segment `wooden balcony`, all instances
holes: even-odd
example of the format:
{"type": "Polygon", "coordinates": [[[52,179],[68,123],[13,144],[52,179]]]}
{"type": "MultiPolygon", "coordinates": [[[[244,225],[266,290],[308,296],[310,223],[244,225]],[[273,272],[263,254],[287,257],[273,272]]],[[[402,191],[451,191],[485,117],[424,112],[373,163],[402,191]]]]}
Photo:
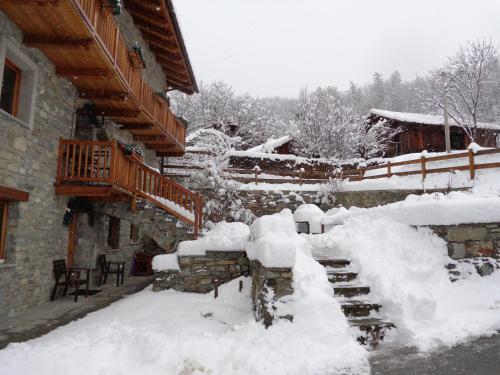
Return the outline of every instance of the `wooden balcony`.
{"type": "Polygon", "coordinates": [[[136,198],[141,198],[146,200],[182,221],[194,226],[196,236],[202,226],[202,211],[203,203],[200,195],[190,191],[172,180],[162,175],[150,167],[144,164],[140,158],[135,155],[127,155],[117,141],[109,142],[69,140],[60,139],[56,183],[56,195],[82,196],[97,200],[125,200],[129,199],[134,203],[136,198]]]}
{"type": "MultiPolygon", "coordinates": [[[[175,118],[164,99],[160,98],[144,80],[142,76],[142,70],[135,61],[125,42],[106,0],[1,0],[0,8],[24,33],[24,43],[29,46],[39,48],[56,65],[56,73],[69,79],[80,91],[80,97],[95,103],[99,114],[112,119],[134,135],[137,140],[145,142],[147,148],[155,150],[159,156],[178,155],[184,152],[186,126],[175,118]]],[[[175,58],[172,62],[174,68],[175,58]]]]}

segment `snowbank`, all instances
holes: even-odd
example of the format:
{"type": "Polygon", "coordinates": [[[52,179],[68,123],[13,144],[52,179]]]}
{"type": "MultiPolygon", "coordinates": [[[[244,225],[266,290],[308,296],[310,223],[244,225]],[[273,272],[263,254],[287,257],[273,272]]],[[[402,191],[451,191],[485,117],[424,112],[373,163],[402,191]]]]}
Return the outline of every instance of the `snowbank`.
{"type": "Polygon", "coordinates": [[[439,193],[419,195],[410,195],[403,201],[367,209],[355,207],[348,209],[342,209],[332,212],[330,216],[325,216],[321,219],[321,223],[326,226],[342,224],[348,217],[370,217],[374,220],[382,216],[390,218],[399,222],[417,226],[438,225],[456,225],[464,223],[477,223],[500,222],[500,196],[485,194],[474,194],[463,192],[452,192],[448,194],[439,193]]]}
{"type": "Polygon", "coordinates": [[[294,266],[297,250],[305,245],[305,240],[296,232],[296,228],[292,213],[288,208],[278,213],[261,217],[255,220],[251,227],[251,240],[246,247],[248,258],[252,260],[258,260],[263,266],[271,268],[290,268],[294,266]]]}
{"type": "Polygon", "coordinates": [[[391,219],[384,215],[361,215],[347,219],[343,225],[337,226],[327,233],[319,236],[307,236],[315,249],[323,255],[341,255],[352,259],[354,267],[360,270],[360,281],[371,287],[371,299],[381,302],[384,314],[396,324],[395,336],[391,340],[410,346],[415,346],[422,350],[429,350],[443,345],[451,346],[477,336],[490,334],[500,327],[500,271],[483,278],[476,274],[467,279],[451,283],[445,265],[452,261],[447,255],[447,247],[443,240],[432,234],[430,230],[416,229],[391,219]]]}
{"type": "Polygon", "coordinates": [[[184,241],[178,244],[178,252],[180,256],[184,256],[205,255],[207,250],[218,251],[242,251],[244,250],[250,234],[250,228],[245,224],[236,222],[234,223],[219,222],[213,229],[208,232],[200,239],[192,241],[184,241]]]}
{"type": "Polygon", "coordinates": [[[178,262],[178,258],[177,253],[172,253],[174,254],[165,254],[157,255],[153,258],[152,265],[153,270],[158,271],[176,270],[180,271],[180,268],[178,262]]]}
{"type": "Polygon", "coordinates": [[[312,204],[303,204],[298,207],[294,213],[294,218],[295,222],[305,222],[309,223],[310,233],[321,233],[321,220],[324,215],[323,211],[316,205],[312,204]]]}
{"type": "Polygon", "coordinates": [[[368,354],[348,333],[347,324],[338,304],[332,297],[324,271],[320,272],[320,266],[304,253],[297,256],[294,285],[295,293],[287,303],[295,312],[293,324],[286,320],[279,321],[267,329],[254,319],[250,296],[251,278],[241,278],[220,286],[217,300],[211,295],[192,294],[173,291],[153,292],[149,289],[136,294],[39,338],[22,344],[12,344],[0,352],[0,373],[21,375],[50,375],[55,374],[78,375],[119,375],[128,374],[173,375],[203,374],[220,375],[259,375],[263,374],[286,375],[368,374],[368,354]],[[238,292],[239,280],[244,282],[243,292],[238,292]]]}

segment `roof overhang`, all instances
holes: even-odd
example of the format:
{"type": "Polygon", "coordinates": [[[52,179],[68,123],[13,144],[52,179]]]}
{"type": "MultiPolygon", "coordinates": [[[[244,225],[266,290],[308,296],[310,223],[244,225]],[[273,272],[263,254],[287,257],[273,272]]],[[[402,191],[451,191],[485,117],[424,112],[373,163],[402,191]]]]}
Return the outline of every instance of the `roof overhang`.
{"type": "Polygon", "coordinates": [[[157,61],[162,67],[166,75],[167,87],[171,90],[178,90],[190,95],[198,92],[196,81],[175,12],[173,5],[171,0],[124,0],[125,8],[133,18],[134,22],[141,32],[144,39],[149,45],[152,51],[155,53],[157,61]]]}

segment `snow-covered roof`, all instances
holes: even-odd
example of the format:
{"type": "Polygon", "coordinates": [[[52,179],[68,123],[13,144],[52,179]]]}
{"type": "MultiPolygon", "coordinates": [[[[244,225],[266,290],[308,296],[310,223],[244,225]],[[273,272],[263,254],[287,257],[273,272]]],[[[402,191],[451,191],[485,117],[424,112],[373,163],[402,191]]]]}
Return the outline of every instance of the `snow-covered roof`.
{"type": "Polygon", "coordinates": [[[269,139],[263,144],[253,147],[246,151],[248,151],[252,152],[271,153],[277,148],[283,145],[291,140],[291,137],[289,135],[278,138],[274,139],[274,138],[269,139]]]}
{"type": "MultiPolygon", "coordinates": [[[[397,112],[385,110],[377,109],[371,109],[370,114],[386,118],[408,123],[430,125],[435,125],[442,126],[444,123],[444,117],[441,115],[429,115],[417,113],[397,112]]],[[[500,124],[494,123],[478,123],[477,126],[482,129],[488,129],[498,131],[500,131],[500,124]]],[[[459,126],[454,120],[450,118],[449,122],[451,126],[459,126]]]]}

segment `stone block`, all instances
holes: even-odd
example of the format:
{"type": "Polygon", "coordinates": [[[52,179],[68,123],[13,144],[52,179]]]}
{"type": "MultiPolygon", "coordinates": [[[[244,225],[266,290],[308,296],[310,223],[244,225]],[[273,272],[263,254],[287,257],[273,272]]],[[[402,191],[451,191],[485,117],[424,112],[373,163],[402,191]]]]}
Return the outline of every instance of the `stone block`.
{"type": "Polygon", "coordinates": [[[453,227],[449,228],[445,237],[446,241],[457,242],[464,242],[468,240],[482,240],[486,239],[488,232],[487,228],[483,227],[469,226],[466,227],[462,226],[453,227]]]}
{"type": "Polygon", "coordinates": [[[454,259],[462,259],[466,257],[466,253],[465,246],[463,243],[449,243],[448,246],[449,252],[449,256],[454,259]]]}
{"type": "Polygon", "coordinates": [[[491,240],[485,240],[481,241],[465,241],[465,252],[467,257],[493,257],[495,254],[495,248],[491,240]]]}

